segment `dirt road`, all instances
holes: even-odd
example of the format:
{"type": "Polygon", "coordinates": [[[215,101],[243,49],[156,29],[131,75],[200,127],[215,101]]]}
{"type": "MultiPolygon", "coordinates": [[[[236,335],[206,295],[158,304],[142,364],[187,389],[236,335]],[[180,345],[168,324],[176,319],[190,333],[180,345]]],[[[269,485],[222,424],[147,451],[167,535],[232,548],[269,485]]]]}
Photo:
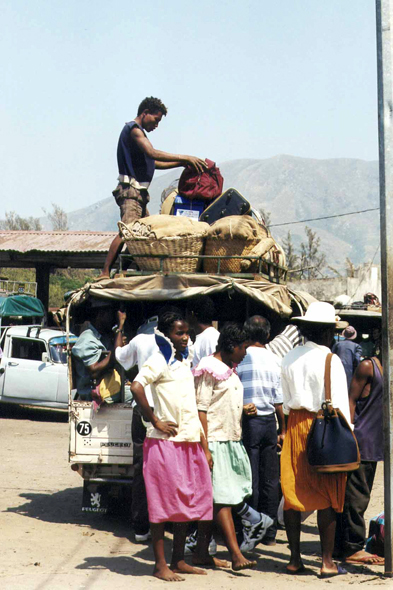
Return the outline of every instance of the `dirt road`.
{"type": "MultiPolygon", "coordinates": [[[[80,476],[71,471],[68,464],[68,432],[67,415],[63,413],[0,406],[0,422],[2,461],[0,508],[1,552],[0,567],[0,588],[6,590],[60,590],[64,589],[117,590],[165,588],[168,584],[150,577],[153,564],[153,553],[150,545],[142,546],[133,544],[129,525],[126,518],[82,513],[80,509],[82,489],[80,476]]],[[[181,589],[249,590],[250,585],[263,589],[287,590],[289,582],[299,588],[330,584],[342,587],[361,583],[367,585],[393,587],[393,581],[382,578],[383,568],[348,566],[349,575],[329,580],[320,580],[316,577],[320,566],[318,536],[314,515],[303,526],[303,542],[304,562],[313,571],[312,575],[295,578],[282,573],[288,560],[288,548],[284,531],[279,531],[277,545],[273,547],[258,546],[255,553],[258,563],[257,571],[236,574],[229,570],[211,571],[205,576],[191,576],[181,583],[181,589]]],[[[381,509],[383,496],[382,471],[379,467],[368,517],[377,514],[381,509]]],[[[225,547],[219,546],[219,557],[227,558],[225,547]]],[[[168,558],[171,543],[168,535],[168,558]]]]}

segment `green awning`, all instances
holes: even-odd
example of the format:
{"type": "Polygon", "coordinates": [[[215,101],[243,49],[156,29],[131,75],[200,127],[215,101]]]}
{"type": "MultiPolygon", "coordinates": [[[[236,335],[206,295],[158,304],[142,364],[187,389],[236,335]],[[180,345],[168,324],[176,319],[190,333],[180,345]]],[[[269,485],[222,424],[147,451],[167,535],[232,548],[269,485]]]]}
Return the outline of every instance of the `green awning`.
{"type": "Polygon", "coordinates": [[[45,313],[44,307],[41,301],[37,298],[24,295],[11,295],[7,297],[0,297],[0,317],[22,316],[23,317],[43,317],[45,313]]]}

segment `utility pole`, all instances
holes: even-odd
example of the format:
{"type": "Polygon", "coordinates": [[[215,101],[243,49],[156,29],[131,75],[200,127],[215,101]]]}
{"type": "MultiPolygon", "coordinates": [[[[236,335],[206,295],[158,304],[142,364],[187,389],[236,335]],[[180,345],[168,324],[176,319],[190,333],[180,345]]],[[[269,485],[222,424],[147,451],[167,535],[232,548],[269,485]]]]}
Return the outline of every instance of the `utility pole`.
{"type": "Polygon", "coordinates": [[[393,254],[393,91],[392,64],[393,39],[391,28],[393,24],[393,0],[376,0],[377,55],[378,73],[378,105],[379,141],[380,208],[381,236],[382,310],[382,344],[384,379],[384,422],[383,426],[384,434],[384,504],[385,526],[385,576],[393,577],[392,508],[393,503],[392,488],[393,466],[392,440],[393,410],[393,254]]]}

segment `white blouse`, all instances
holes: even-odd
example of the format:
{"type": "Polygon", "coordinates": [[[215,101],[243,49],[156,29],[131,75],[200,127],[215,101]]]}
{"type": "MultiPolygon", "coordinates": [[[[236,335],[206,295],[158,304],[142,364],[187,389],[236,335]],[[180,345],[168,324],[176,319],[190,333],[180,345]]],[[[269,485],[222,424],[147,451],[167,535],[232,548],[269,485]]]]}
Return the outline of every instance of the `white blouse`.
{"type": "Polygon", "coordinates": [[[239,441],[242,437],[242,428],[241,424],[243,408],[243,386],[237,374],[224,363],[213,356],[203,358],[193,371],[195,376],[195,385],[198,410],[207,412],[208,434],[208,442],[219,441],[239,441]]]}
{"type": "Polygon", "coordinates": [[[169,436],[152,427],[147,429],[147,438],[165,439],[175,442],[199,442],[201,435],[201,425],[199,420],[195,396],[194,379],[190,367],[190,361],[185,359],[181,362],[177,360],[169,365],[161,352],[156,352],[145,362],[135,379],[139,383],[144,387],[151,384],[151,391],[154,404],[154,413],[160,421],[170,421],[176,423],[178,427],[176,436],[169,436]]]}
{"type": "MultiPolygon", "coordinates": [[[[288,414],[290,410],[306,409],[311,412],[318,412],[324,398],[324,378],[326,357],[331,352],[329,348],[309,341],[305,345],[294,348],[283,359],[281,380],[282,384],[284,413],[288,414]]],[[[346,377],[343,365],[338,356],[334,354],[331,365],[331,396],[333,405],[341,410],[350,425],[349,401],[346,377]]]]}

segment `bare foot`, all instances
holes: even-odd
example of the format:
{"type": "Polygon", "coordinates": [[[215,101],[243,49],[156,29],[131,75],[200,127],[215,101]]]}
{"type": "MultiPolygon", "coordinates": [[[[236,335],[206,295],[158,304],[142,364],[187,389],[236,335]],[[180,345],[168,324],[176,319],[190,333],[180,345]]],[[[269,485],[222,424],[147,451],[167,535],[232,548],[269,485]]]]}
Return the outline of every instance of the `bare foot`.
{"type": "Polygon", "coordinates": [[[153,576],[164,581],[175,582],[180,581],[184,581],[184,578],[180,577],[165,564],[166,565],[160,566],[156,566],[153,573],[153,576]]]}
{"type": "Polygon", "coordinates": [[[170,569],[174,572],[178,573],[187,574],[205,575],[208,573],[202,569],[193,567],[194,566],[188,565],[184,560],[180,560],[170,565],[170,569]]]}
{"type": "Polygon", "coordinates": [[[247,559],[242,555],[239,556],[233,559],[232,564],[232,569],[235,571],[240,571],[244,569],[252,569],[256,567],[257,566],[257,562],[255,560],[251,561],[247,559]]]}
{"type": "Polygon", "coordinates": [[[221,560],[209,555],[201,557],[195,554],[192,557],[192,561],[193,565],[198,565],[207,567],[220,568],[230,568],[230,563],[225,560],[221,560]]]}
{"type": "Polygon", "coordinates": [[[363,550],[361,550],[345,558],[345,563],[357,564],[364,565],[384,565],[384,558],[377,555],[369,553],[363,550]]]}
{"type": "Polygon", "coordinates": [[[286,568],[286,572],[290,574],[295,574],[298,572],[300,572],[305,569],[302,561],[297,562],[297,561],[291,562],[293,561],[290,561],[286,568]]]}
{"type": "Polygon", "coordinates": [[[339,575],[344,575],[348,574],[347,570],[346,570],[341,566],[333,563],[333,567],[328,567],[322,566],[319,578],[330,578],[335,577],[339,575]]]}

